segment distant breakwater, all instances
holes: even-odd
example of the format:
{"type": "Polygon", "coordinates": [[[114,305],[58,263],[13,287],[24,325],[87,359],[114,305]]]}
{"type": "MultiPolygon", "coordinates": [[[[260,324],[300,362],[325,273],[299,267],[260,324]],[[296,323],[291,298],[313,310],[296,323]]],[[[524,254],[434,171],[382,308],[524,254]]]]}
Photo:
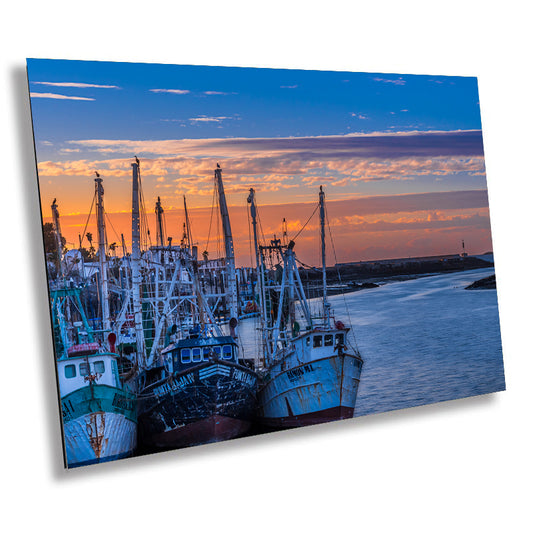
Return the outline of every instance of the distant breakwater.
{"type": "MultiPolygon", "coordinates": [[[[333,267],[326,267],[326,278],[329,295],[354,292],[378,287],[383,284],[395,281],[403,281],[433,274],[448,273],[487,268],[491,263],[473,256],[464,257],[456,255],[425,258],[414,258],[345,264],[339,264],[333,267]]],[[[320,296],[322,289],[322,271],[318,268],[300,268],[300,274],[306,295],[311,298],[320,296]]]]}

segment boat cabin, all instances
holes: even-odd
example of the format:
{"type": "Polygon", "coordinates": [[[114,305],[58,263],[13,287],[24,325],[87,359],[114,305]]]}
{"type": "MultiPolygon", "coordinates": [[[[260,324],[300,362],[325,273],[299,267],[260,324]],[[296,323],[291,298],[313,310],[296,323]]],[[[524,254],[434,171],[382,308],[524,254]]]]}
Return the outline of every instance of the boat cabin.
{"type": "Polygon", "coordinates": [[[85,356],[71,357],[57,361],[58,378],[61,398],[72,392],[80,388],[88,386],[91,382],[97,385],[107,385],[113,387],[121,387],[116,358],[114,354],[97,353],[89,356],[85,356]]]}
{"type": "Polygon", "coordinates": [[[230,336],[219,336],[217,337],[195,338],[183,339],[178,341],[163,351],[163,355],[166,355],[167,367],[171,373],[180,372],[200,363],[211,361],[222,361],[238,363],[238,347],[234,338],[230,336]]]}
{"type": "Polygon", "coordinates": [[[299,361],[308,362],[326,357],[346,351],[347,336],[348,330],[322,330],[317,329],[307,332],[297,339],[293,340],[296,353],[299,361]]]}

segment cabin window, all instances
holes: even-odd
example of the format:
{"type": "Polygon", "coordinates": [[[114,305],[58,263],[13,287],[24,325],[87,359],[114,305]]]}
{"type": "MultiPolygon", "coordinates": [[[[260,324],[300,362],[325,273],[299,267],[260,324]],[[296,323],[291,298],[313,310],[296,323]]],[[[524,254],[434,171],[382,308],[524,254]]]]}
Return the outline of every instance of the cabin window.
{"type": "Polygon", "coordinates": [[[335,344],[337,347],[340,343],[340,345],[344,345],[344,334],[340,333],[335,335],[335,344]]]}
{"type": "Polygon", "coordinates": [[[215,346],[213,349],[214,353],[219,357],[221,356],[222,350],[220,346],[215,346]]]}
{"type": "Polygon", "coordinates": [[[66,365],[64,371],[66,379],[67,378],[72,378],[76,377],[76,366],[74,365],[66,365]]]}
{"type": "Polygon", "coordinates": [[[199,362],[202,360],[201,349],[199,348],[193,348],[192,351],[192,361],[195,362],[199,362]]]}
{"type": "Polygon", "coordinates": [[[324,338],[324,346],[333,346],[333,335],[325,335],[324,338]]]}
{"type": "Polygon", "coordinates": [[[232,346],[228,345],[224,345],[223,348],[223,359],[228,359],[226,360],[232,359],[232,346]]]}
{"type": "Polygon", "coordinates": [[[203,348],[203,360],[208,362],[210,354],[212,350],[208,347],[204,347],[206,348],[203,348]]]}
{"type": "Polygon", "coordinates": [[[87,363],[81,363],[79,369],[80,367],[80,375],[83,376],[88,376],[90,373],[89,364],[87,363]]]}
{"type": "Polygon", "coordinates": [[[190,363],[191,359],[191,356],[190,349],[182,349],[181,352],[181,362],[184,363],[190,363]]]}
{"type": "Polygon", "coordinates": [[[95,361],[94,364],[94,369],[95,373],[102,374],[105,372],[105,365],[104,361],[95,361]]]}
{"type": "Polygon", "coordinates": [[[313,346],[314,348],[323,346],[322,345],[322,340],[323,340],[322,336],[314,336],[313,339],[313,346]]]}

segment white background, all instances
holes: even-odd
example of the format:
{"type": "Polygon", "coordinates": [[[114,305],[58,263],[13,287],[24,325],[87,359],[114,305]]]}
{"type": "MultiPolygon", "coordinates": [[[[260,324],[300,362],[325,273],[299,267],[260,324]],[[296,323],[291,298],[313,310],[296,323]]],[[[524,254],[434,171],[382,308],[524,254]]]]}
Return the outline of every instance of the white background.
{"type": "Polygon", "coordinates": [[[2,61],[1,228],[2,232],[1,321],[1,438],[2,522],[6,531],[45,530],[62,531],[276,531],[531,531],[532,441],[531,437],[532,311],[531,166],[532,121],[531,18],[526,13],[526,2],[411,1],[369,2],[254,2],[169,2],[53,1],[43,2],[11,2],[4,8],[1,38],[2,61]],[[478,76],[483,127],[507,385],[507,392],[293,431],[65,472],[63,466],[40,231],[40,223],[25,72],[25,57],[102,60],[478,76]]]}

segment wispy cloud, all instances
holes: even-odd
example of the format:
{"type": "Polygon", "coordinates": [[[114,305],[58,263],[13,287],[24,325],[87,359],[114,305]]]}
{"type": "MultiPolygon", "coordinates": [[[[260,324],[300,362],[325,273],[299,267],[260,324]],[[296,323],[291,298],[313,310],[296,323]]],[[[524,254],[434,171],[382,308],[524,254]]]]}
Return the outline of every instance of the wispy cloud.
{"type": "Polygon", "coordinates": [[[83,88],[90,88],[111,89],[120,89],[120,87],[112,85],[104,85],[84,83],[74,82],[30,82],[33,84],[50,86],[57,87],[83,88]]]}
{"type": "Polygon", "coordinates": [[[405,85],[406,81],[401,77],[395,79],[376,77],[373,78],[374,82],[375,81],[386,83],[390,83],[396,85],[405,85]]]}
{"type": "Polygon", "coordinates": [[[204,91],[203,94],[206,95],[210,96],[213,95],[234,95],[238,93],[233,92],[212,91],[204,91]]]}
{"type": "MultiPolygon", "coordinates": [[[[308,161],[365,158],[389,159],[410,157],[483,156],[482,136],[480,130],[458,130],[422,132],[418,131],[393,132],[377,132],[370,134],[352,134],[335,136],[268,138],[221,138],[143,141],[120,139],[91,139],[66,142],[94,151],[120,154],[141,152],[146,154],[169,155],[181,155],[191,157],[206,156],[245,157],[260,156],[266,158],[285,155],[308,161]]],[[[213,122],[233,118],[200,116],[189,120],[197,120],[201,122],[213,122]]]]}
{"type": "Polygon", "coordinates": [[[293,89],[298,88],[298,85],[288,85],[286,86],[280,86],[280,88],[285,89],[293,89]]]}
{"type": "Polygon", "coordinates": [[[181,95],[188,94],[192,91],[188,90],[180,89],[150,89],[150,92],[159,93],[164,93],[177,94],[181,95]]]}
{"type": "Polygon", "coordinates": [[[90,101],[94,101],[94,98],[81,97],[75,96],[68,96],[59,94],[51,93],[41,93],[31,92],[29,97],[36,98],[43,98],[63,100],[73,100],[90,101]]]}
{"type": "Polygon", "coordinates": [[[349,114],[351,115],[349,116],[355,117],[353,118],[363,119],[365,120],[369,118],[368,116],[362,113],[359,113],[353,112],[349,114]]]}
{"type": "Polygon", "coordinates": [[[192,123],[205,123],[212,122],[219,123],[225,120],[230,120],[234,117],[219,116],[215,117],[203,116],[203,115],[198,117],[187,119],[192,123]]]}

